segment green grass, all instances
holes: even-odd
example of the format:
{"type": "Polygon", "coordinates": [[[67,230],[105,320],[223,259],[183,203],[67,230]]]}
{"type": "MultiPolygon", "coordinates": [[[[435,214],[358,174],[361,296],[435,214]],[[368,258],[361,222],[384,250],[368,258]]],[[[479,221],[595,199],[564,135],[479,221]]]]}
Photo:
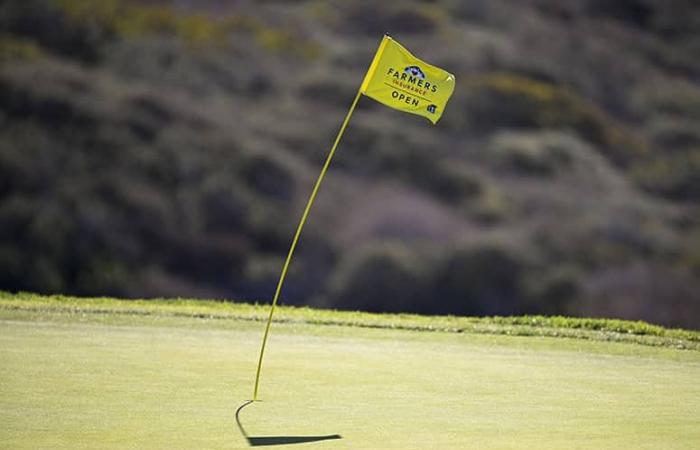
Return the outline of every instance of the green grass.
{"type": "MultiPolygon", "coordinates": [[[[700,353],[695,347],[698,333],[627,322],[588,322],[562,318],[484,319],[382,315],[280,308],[280,322],[273,326],[263,373],[260,402],[245,407],[240,414],[241,423],[250,437],[280,437],[290,443],[290,437],[341,435],[341,439],[299,444],[295,448],[371,449],[480,448],[626,448],[641,449],[697,448],[700,436],[700,353]],[[607,335],[634,336],[634,341],[614,342],[607,335]],[[548,331],[523,332],[526,327],[548,331]]],[[[150,302],[1,294],[0,301],[0,448],[246,448],[248,444],[237,427],[234,414],[238,406],[250,399],[265,306],[179,300],[150,302]]]]}
{"type": "MultiPolygon", "coordinates": [[[[296,323],[420,331],[562,337],[610,341],[633,342],[638,344],[700,350],[700,332],[680,329],[670,329],[638,321],[542,316],[488,317],[425,316],[409,314],[376,314],[353,311],[341,311],[281,306],[276,309],[275,318],[276,323],[296,323]]],[[[156,321],[169,317],[185,317],[224,321],[232,320],[265,321],[269,312],[269,305],[181,299],[121,300],[106,298],[82,298],[62,296],[42,296],[29,293],[11,294],[0,291],[0,307],[19,311],[76,316],[79,320],[88,316],[147,316],[156,321]]],[[[93,317],[89,320],[101,320],[93,317]]]]}

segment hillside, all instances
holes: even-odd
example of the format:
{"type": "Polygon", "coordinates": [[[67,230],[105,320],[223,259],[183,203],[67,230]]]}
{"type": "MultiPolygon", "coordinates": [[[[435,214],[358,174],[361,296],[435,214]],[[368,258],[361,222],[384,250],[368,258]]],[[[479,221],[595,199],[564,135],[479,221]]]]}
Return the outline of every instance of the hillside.
{"type": "Polygon", "coordinates": [[[262,306],[188,300],[132,301],[0,294],[0,419],[3,424],[3,445],[12,448],[157,448],[238,449],[261,445],[313,442],[314,448],[353,449],[491,448],[694,449],[700,436],[697,421],[700,393],[697,381],[700,371],[699,333],[628,322],[536,319],[519,324],[516,319],[433,318],[284,308],[273,328],[262,377],[261,401],[235,411],[250,397],[264,313],[262,306]],[[455,331],[466,323],[490,329],[455,331]],[[536,333],[520,336],[527,327],[536,333]],[[680,342],[695,347],[676,348],[680,342]],[[453,328],[440,328],[447,321],[453,328]]]}
{"type": "Polygon", "coordinates": [[[191,296],[268,302],[293,231],[316,174],[383,32],[387,31],[421,57],[456,74],[456,93],[437,127],[362,99],[312,214],[283,294],[283,303],[372,311],[470,315],[556,314],[630,319],[689,328],[700,328],[700,46],[697,37],[700,9],[690,1],[513,0],[377,2],[267,1],[263,2],[8,0],[0,9],[0,290],[133,297],[191,296]]]}

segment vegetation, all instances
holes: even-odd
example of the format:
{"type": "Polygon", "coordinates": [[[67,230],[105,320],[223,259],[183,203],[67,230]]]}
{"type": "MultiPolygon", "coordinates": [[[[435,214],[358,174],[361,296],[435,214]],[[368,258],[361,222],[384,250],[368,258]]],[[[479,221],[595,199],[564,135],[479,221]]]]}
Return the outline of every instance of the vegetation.
{"type": "Polygon", "coordinates": [[[11,61],[31,59],[39,57],[41,53],[40,48],[31,41],[22,39],[18,39],[12,36],[0,36],[0,61],[5,60],[11,61]]]}
{"type": "Polygon", "coordinates": [[[695,329],[700,326],[700,162],[700,65],[696,32],[700,10],[689,2],[536,0],[414,1],[382,5],[365,0],[333,5],[311,0],[284,2],[10,0],[0,5],[0,290],[142,298],[183,296],[268,302],[304,200],[382,33],[388,31],[418,55],[455,73],[457,86],[444,117],[436,127],[362,99],[311,214],[281,298],[284,304],[398,313],[606,317],[695,329]]]}
{"type": "MultiPolygon", "coordinates": [[[[275,323],[343,326],[364,328],[457,333],[500,334],[518,336],[537,336],[562,337],[591,340],[630,342],[645,345],[700,350],[700,333],[688,330],[666,328],[639,321],[635,322],[611,319],[574,318],[559,316],[477,317],[438,316],[425,316],[409,314],[385,314],[315,309],[307,307],[280,306],[275,310],[275,323]]],[[[61,296],[41,296],[26,293],[12,294],[0,292],[0,308],[9,313],[13,311],[57,317],[66,316],[70,321],[85,318],[89,321],[121,316],[147,317],[151,320],[173,317],[195,319],[205,319],[210,326],[213,319],[226,328],[235,325],[237,320],[263,322],[267,320],[269,305],[250,304],[186,299],[119,300],[110,298],[80,298],[61,296]]]]}
{"type": "MultiPolygon", "coordinates": [[[[432,323],[466,323],[466,319],[388,316],[304,309],[282,308],[279,313],[289,321],[275,324],[262,373],[261,402],[246,406],[237,417],[252,442],[288,442],[306,437],[340,435],[339,439],[313,444],[320,448],[421,448],[508,447],[550,449],[574,445],[578,448],[693,449],[700,437],[697,425],[699,351],[592,340],[487,335],[450,332],[423,332],[419,328],[432,323]],[[322,326],[311,322],[334,321],[365,326],[322,326]]],[[[3,424],[3,444],[13,448],[124,448],[245,448],[247,443],[233,420],[237,408],[250,398],[262,323],[242,319],[261,316],[261,306],[185,300],[157,301],[122,301],[111,299],[83,299],[3,294],[0,303],[0,417],[3,424]]],[[[697,335],[638,323],[568,319],[523,318],[522,324],[539,322],[543,329],[558,324],[595,328],[594,324],[625,332],[648,331],[650,335],[636,336],[642,343],[654,333],[670,336],[697,335]]],[[[473,320],[473,324],[508,329],[516,322],[507,318],[473,320]]],[[[555,327],[564,334],[572,329],[555,327]]]]}

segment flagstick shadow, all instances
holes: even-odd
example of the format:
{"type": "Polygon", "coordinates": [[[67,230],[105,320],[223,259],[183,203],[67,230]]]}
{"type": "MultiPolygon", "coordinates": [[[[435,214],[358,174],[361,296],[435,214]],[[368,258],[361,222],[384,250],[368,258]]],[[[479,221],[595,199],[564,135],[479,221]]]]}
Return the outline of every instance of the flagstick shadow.
{"type": "Polygon", "coordinates": [[[342,439],[341,435],[335,434],[331,435],[301,436],[249,436],[241,423],[240,416],[241,411],[247,406],[253,403],[253,400],[248,400],[237,409],[235,414],[236,422],[241,433],[245,438],[250,446],[263,446],[286,445],[321,441],[328,440],[342,439]]]}

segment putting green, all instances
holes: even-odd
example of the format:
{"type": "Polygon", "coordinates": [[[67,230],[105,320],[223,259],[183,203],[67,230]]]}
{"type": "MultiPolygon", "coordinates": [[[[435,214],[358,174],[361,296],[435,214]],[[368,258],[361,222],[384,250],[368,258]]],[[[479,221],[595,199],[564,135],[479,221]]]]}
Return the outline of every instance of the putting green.
{"type": "Polygon", "coordinates": [[[42,310],[0,309],[0,448],[94,448],[248,448],[249,444],[301,448],[359,449],[570,448],[652,449],[697,448],[700,438],[700,352],[634,344],[545,337],[525,337],[330,326],[293,323],[273,325],[262,376],[260,401],[246,406],[238,414],[242,431],[236,422],[236,409],[250,397],[263,324],[254,321],[198,317],[122,316],[106,312],[89,315],[42,310]]]}

